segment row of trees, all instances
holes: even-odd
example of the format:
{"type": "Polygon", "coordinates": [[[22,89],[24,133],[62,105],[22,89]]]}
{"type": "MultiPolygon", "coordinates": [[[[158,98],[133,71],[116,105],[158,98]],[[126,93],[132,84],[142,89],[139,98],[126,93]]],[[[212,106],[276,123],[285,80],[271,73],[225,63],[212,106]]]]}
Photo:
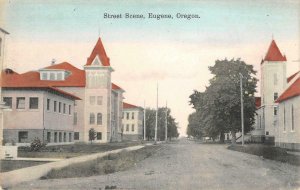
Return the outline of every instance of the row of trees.
{"type": "MultiPolygon", "coordinates": [[[[146,111],[146,138],[149,139],[147,140],[154,139],[155,135],[156,115],[156,110],[147,108],[146,111]]],[[[157,135],[157,139],[160,140],[165,140],[165,130],[166,112],[166,108],[159,108],[158,111],[158,120],[157,135]]],[[[176,137],[180,136],[179,135],[177,128],[178,128],[178,123],[176,123],[174,118],[173,118],[171,114],[171,110],[167,108],[167,122],[168,130],[167,134],[169,139],[171,140],[171,138],[176,137]]]]}
{"type": "Polygon", "coordinates": [[[257,79],[253,76],[257,72],[253,70],[253,66],[247,64],[243,61],[239,59],[233,59],[229,60],[225,59],[226,60],[216,60],[215,65],[208,68],[213,76],[214,77],[210,79],[209,84],[204,92],[194,91],[192,95],[190,95],[190,103],[196,111],[189,115],[188,122],[187,135],[197,138],[204,137],[210,137],[213,139],[220,138],[220,141],[224,141],[224,133],[231,133],[233,143],[235,143],[236,137],[236,133],[241,131],[241,112],[240,89],[240,74],[242,74],[242,80],[244,104],[244,126],[245,133],[250,131],[254,123],[255,111],[256,111],[254,94],[256,90],[257,79]]]}
{"type": "MultiPolygon", "coordinates": [[[[168,132],[167,132],[169,140],[170,140],[175,137],[176,139],[179,135],[178,130],[178,125],[175,121],[171,114],[171,110],[167,108],[159,108],[158,111],[158,119],[157,136],[157,140],[165,140],[166,113],[167,115],[167,120],[168,132]]],[[[148,109],[150,108],[146,109],[146,136],[147,140],[154,139],[155,134],[156,116],[156,110],[154,109],[148,109]]],[[[96,132],[94,128],[89,129],[89,141],[92,143],[96,138],[96,132]]]]}

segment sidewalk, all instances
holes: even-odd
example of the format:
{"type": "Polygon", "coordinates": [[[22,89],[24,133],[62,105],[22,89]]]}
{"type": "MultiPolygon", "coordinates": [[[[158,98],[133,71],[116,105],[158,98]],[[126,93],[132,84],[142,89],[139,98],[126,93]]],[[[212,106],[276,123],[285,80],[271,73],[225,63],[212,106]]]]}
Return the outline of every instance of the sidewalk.
{"type": "Polygon", "coordinates": [[[137,150],[144,147],[143,145],[139,145],[137,146],[129,147],[110,151],[88,155],[71,158],[45,164],[20,169],[2,173],[0,175],[0,183],[2,188],[4,188],[18,184],[22,182],[36,180],[45,175],[51,170],[54,169],[58,169],[64,167],[65,167],[71,164],[83,162],[95,159],[101,157],[105,156],[111,153],[117,153],[123,150],[134,151],[132,150],[137,150]]]}
{"type": "Polygon", "coordinates": [[[49,162],[54,162],[63,160],[65,159],[53,158],[34,158],[22,157],[18,157],[10,160],[26,161],[34,161],[49,162]]]}

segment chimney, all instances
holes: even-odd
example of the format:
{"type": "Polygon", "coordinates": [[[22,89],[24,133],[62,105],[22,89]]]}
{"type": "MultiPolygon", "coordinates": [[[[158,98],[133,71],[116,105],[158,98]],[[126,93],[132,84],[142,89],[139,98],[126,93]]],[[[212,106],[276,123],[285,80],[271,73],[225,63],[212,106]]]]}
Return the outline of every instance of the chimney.
{"type": "Polygon", "coordinates": [[[51,60],[51,65],[54,65],[56,61],[54,58],[51,60]]]}

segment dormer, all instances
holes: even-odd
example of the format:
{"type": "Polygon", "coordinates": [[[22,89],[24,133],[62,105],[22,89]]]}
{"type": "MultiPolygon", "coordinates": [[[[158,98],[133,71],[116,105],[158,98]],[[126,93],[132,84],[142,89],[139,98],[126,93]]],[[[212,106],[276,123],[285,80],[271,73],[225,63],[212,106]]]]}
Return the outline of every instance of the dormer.
{"type": "Polygon", "coordinates": [[[39,69],[40,75],[40,80],[44,80],[57,81],[64,81],[71,73],[71,72],[66,70],[60,69],[41,69],[40,71],[39,69]]]}

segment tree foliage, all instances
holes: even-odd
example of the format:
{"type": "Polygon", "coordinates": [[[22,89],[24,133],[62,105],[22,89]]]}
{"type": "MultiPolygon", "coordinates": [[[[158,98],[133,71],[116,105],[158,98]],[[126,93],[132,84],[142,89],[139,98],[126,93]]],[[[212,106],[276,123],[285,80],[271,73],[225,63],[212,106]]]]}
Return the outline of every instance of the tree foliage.
{"type": "Polygon", "coordinates": [[[196,113],[191,114],[190,117],[197,117],[197,119],[193,119],[189,121],[188,132],[193,136],[203,135],[214,138],[219,136],[223,137],[225,132],[226,133],[230,132],[234,137],[236,133],[241,131],[241,112],[240,89],[240,73],[243,77],[242,80],[244,104],[244,119],[245,133],[250,131],[254,122],[255,111],[256,111],[254,94],[256,91],[257,78],[254,78],[255,72],[252,65],[248,65],[243,61],[239,59],[234,60],[234,59],[229,60],[225,59],[226,60],[216,60],[215,65],[208,68],[213,76],[213,78],[209,81],[210,83],[204,92],[199,92],[195,90],[193,94],[190,97],[190,103],[196,111],[196,113]],[[195,130],[195,125],[202,129],[195,130]],[[196,121],[196,125],[192,123],[196,121]]]}
{"type": "MultiPolygon", "coordinates": [[[[155,135],[156,112],[156,110],[154,109],[146,109],[146,136],[148,140],[153,139],[154,139],[155,135]]],[[[159,108],[158,111],[158,120],[157,135],[157,139],[160,140],[165,140],[165,130],[166,112],[166,108],[159,108]]],[[[167,119],[168,133],[168,138],[170,139],[174,137],[178,137],[179,135],[177,128],[178,128],[177,124],[171,114],[171,110],[169,109],[167,109],[168,116],[167,119]]]]}
{"type": "Polygon", "coordinates": [[[92,145],[93,140],[97,139],[96,138],[97,133],[96,132],[94,128],[90,128],[89,131],[89,140],[91,143],[92,145]]]}

